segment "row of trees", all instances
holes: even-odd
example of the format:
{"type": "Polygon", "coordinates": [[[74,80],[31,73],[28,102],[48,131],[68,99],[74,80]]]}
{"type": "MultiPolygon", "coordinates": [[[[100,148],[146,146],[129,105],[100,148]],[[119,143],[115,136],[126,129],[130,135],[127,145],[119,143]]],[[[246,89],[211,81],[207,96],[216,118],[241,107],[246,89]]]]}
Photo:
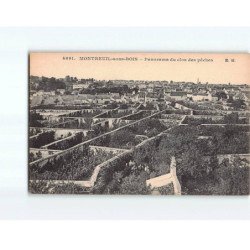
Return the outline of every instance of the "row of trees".
{"type": "Polygon", "coordinates": [[[66,138],[62,141],[57,142],[59,143],[51,144],[53,145],[48,146],[48,149],[59,150],[64,150],[72,147],[82,142],[83,142],[83,134],[82,132],[78,132],[80,133],[77,133],[73,136],[68,136],[71,138],[66,138]]]}
{"type": "Polygon", "coordinates": [[[82,90],[80,93],[85,94],[93,94],[93,95],[98,93],[99,94],[119,93],[120,95],[128,93],[132,93],[133,92],[137,93],[139,89],[138,87],[133,88],[129,88],[128,85],[119,85],[115,86],[113,85],[107,86],[109,85],[103,86],[98,86],[97,84],[93,83],[94,84],[90,84],[88,88],[82,90]]]}
{"type": "Polygon", "coordinates": [[[47,104],[40,104],[42,105],[38,105],[34,107],[31,108],[34,110],[40,109],[44,110],[48,109],[63,110],[73,110],[80,109],[78,110],[85,109],[89,109],[93,108],[93,105],[64,105],[47,104]]]}
{"type": "Polygon", "coordinates": [[[47,92],[48,91],[54,91],[58,89],[64,89],[66,88],[66,84],[58,79],[52,77],[50,78],[43,78],[42,81],[37,81],[36,85],[32,85],[32,89],[37,90],[43,90],[47,92]]]}
{"type": "Polygon", "coordinates": [[[145,111],[143,112],[132,114],[128,117],[127,117],[123,119],[130,120],[138,120],[146,117],[150,115],[151,114],[145,111]]]}
{"type": "Polygon", "coordinates": [[[86,117],[91,118],[97,115],[102,113],[104,111],[100,110],[79,110],[79,111],[72,113],[68,116],[73,117],[86,117]]]}
{"type": "Polygon", "coordinates": [[[119,118],[127,115],[132,114],[132,110],[127,110],[120,112],[118,112],[118,110],[113,111],[113,110],[111,111],[106,113],[98,117],[103,118],[119,118]]]}
{"type": "Polygon", "coordinates": [[[202,117],[204,118],[198,117],[198,118],[194,116],[192,117],[186,117],[184,123],[190,125],[210,124],[249,124],[249,119],[244,117],[239,117],[238,113],[234,112],[229,114],[228,114],[219,119],[213,119],[213,117],[202,117]]]}
{"type": "Polygon", "coordinates": [[[70,119],[66,117],[66,119],[64,119],[64,122],[54,123],[51,126],[58,128],[78,129],[90,129],[93,122],[93,119],[88,117],[84,118],[79,118],[70,119]]]}
{"type": "Polygon", "coordinates": [[[55,131],[51,131],[51,130],[49,131],[45,131],[42,133],[37,135],[35,138],[29,139],[29,147],[32,148],[39,148],[54,141],[55,133],[55,131]]]}

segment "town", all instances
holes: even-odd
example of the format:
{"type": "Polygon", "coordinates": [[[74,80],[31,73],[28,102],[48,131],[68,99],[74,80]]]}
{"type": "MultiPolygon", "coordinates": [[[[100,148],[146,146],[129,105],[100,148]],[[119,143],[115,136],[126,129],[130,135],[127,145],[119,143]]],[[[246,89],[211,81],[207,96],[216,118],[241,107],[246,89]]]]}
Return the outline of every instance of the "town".
{"type": "Polygon", "coordinates": [[[69,75],[64,78],[29,76],[29,192],[34,193],[112,194],[152,194],[199,195],[203,194],[218,195],[249,195],[249,162],[250,158],[249,145],[249,117],[250,87],[248,83],[242,84],[229,83],[225,84],[202,82],[198,79],[194,82],[125,80],[97,80],[93,78],[81,79],[69,75]]]}

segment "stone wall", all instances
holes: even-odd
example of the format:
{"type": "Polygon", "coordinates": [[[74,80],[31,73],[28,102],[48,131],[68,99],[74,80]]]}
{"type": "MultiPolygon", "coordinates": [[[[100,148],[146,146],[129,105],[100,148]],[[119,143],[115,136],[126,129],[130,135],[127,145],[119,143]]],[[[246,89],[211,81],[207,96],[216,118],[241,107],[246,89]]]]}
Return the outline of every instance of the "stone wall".
{"type": "Polygon", "coordinates": [[[138,125],[143,121],[150,118],[155,116],[164,112],[165,110],[158,112],[151,115],[125,125],[114,130],[98,136],[94,138],[87,141],[85,141],[68,149],[54,154],[43,159],[40,159],[29,164],[30,167],[41,167],[45,165],[48,161],[55,159],[59,158],[57,157],[65,156],[68,154],[69,154],[75,150],[75,149],[79,149],[80,152],[82,152],[88,149],[89,146],[92,145],[97,141],[102,138],[104,138],[115,132],[123,129],[129,126],[133,126],[138,125]]]}

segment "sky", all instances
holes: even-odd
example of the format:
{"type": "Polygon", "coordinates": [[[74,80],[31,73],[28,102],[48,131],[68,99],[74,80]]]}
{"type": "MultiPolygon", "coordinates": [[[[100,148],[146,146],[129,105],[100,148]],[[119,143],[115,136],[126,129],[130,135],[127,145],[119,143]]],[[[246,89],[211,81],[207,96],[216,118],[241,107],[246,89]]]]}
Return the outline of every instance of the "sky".
{"type": "Polygon", "coordinates": [[[241,84],[250,83],[249,58],[249,54],[246,53],[236,54],[191,53],[74,53],[71,52],[67,53],[30,53],[30,75],[63,78],[67,75],[79,78],[94,78],[98,80],[113,80],[117,79],[130,80],[161,80],[186,81],[197,82],[198,79],[203,83],[241,84]]]}

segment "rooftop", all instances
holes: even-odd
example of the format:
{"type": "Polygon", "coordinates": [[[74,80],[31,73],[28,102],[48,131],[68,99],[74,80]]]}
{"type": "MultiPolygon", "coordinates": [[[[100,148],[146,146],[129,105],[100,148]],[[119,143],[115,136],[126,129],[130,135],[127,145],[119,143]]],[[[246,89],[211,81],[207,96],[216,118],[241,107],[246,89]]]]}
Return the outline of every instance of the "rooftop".
{"type": "Polygon", "coordinates": [[[187,92],[184,92],[179,91],[175,92],[172,92],[171,91],[170,96],[186,96],[187,94],[187,92]]]}

